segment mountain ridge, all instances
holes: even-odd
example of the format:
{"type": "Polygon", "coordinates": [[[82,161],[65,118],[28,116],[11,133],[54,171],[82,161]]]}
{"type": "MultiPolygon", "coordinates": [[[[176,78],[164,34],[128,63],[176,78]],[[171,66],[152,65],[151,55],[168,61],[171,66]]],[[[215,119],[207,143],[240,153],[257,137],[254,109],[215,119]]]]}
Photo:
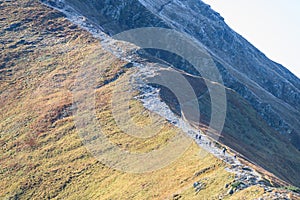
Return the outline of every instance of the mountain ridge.
{"type": "MultiPolygon", "coordinates": [[[[205,152],[194,143],[186,153],[169,166],[156,172],[152,172],[144,174],[134,174],[124,173],[104,165],[100,162],[85,148],[79,136],[74,123],[72,95],[74,89],[78,71],[85,66],[85,61],[90,59],[104,73],[102,78],[97,79],[95,84],[97,104],[97,117],[104,125],[105,133],[113,143],[122,149],[131,151],[144,152],[155,150],[161,145],[165,145],[178,129],[171,123],[164,119],[164,128],[160,134],[146,142],[142,140],[136,140],[125,134],[117,126],[110,111],[112,91],[116,86],[121,90],[124,83],[136,69],[135,64],[122,61],[115,55],[109,53],[91,34],[66,20],[66,15],[41,5],[38,1],[20,0],[20,2],[1,2],[0,6],[10,14],[8,18],[2,18],[0,22],[2,26],[0,37],[3,45],[1,59],[6,65],[0,72],[1,102],[0,143],[2,147],[0,157],[1,167],[0,176],[2,181],[0,185],[0,197],[11,199],[22,198],[74,199],[78,198],[109,199],[140,199],[147,198],[156,199],[169,198],[204,199],[219,198],[229,199],[252,198],[297,198],[298,196],[286,190],[279,188],[287,184],[275,180],[272,184],[272,179],[260,180],[267,184],[273,185],[269,191],[257,185],[236,191],[242,185],[233,181],[241,179],[226,171],[226,167],[233,167],[205,152]],[[200,191],[196,192],[192,185],[197,182],[201,183],[200,191]]],[[[131,99],[131,112],[136,120],[142,124],[147,122],[148,110],[136,99],[131,99]]],[[[236,101],[237,105],[244,104],[244,101],[236,101]]],[[[233,100],[237,100],[238,95],[232,95],[233,100]]],[[[139,93],[132,88],[133,95],[139,93]]],[[[148,60],[139,61],[152,64],[148,60]]],[[[249,110],[254,111],[250,107],[246,106],[249,110]]]]}
{"type": "Polygon", "coordinates": [[[223,64],[217,63],[226,87],[234,89],[250,102],[251,104],[271,126],[291,140],[294,146],[299,149],[300,145],[300,129],[298,116],[300,115],[298,107],[300,107],[299,94],[300,80],[286,69],[270,60],[262,53],[246,40],[226,25],[222,18],[207,5],[201,1],[142,1],[139,2],[143,4],[142,8],[138,2],[115,1],[110,3],[106,2],[119,11],[116,13],[109,11],[104,2],[91,1],[79,2],[75,0],[66,0],[65,2],[75,7],[82,8],[79,12],[103,28],[104,32],[113,35],[123,31],[135,28],[152,26],[169,28],[172,27],[179,31],[183,31],[191,35],[205,45],[210,53],[211,52],[216,61],[221,60],[223,64]],[[100,11],[96,14],[87,10],[97,8],[97,4],[100,11]],[[110,19],[109,24],[102,22],[103,15],[106,20],[110,19]],[[155,13],[160,9],[160,5],[165,5],[160,13],[155,13]],[[236,88],[237,85],[243,85],[243,89],[236,88]],[[125,6],[130,7],[131,11],[125,10],[125,6]],[[171,14],[177,9],[176,15],[171,14]],[[192,7],[195,11],[190,12],[192,7]],[[285,79],[279,77],[284,75],[285,79]],[[151,22],[146,20],[151,18],[151,22]],[[214,38],[217,38],[217,44],[214,38]],[[247,58],[244,62],[243,58],[247,58]]]}
{"type": "MultiPolygon", "coordinates": [[[[66,0],[65,3],[71,6],[81,14],[98,26],[102,27],[102,30],[109,35],[113,35],[132,28],[151,27],[161,27],[168,28],[172,27],[179,31],[183,31],[191,35],[203,43],[212,56],[221,74],[226,87],[233,89],[249,102],[262,118],[267,121],[268,125],[278,131],[288,139],[283,141],[290,140],[292,144],[298,148],[298,142],[300,142],[298,130],[300,130],[300,126],[298,117],[300,112],[290,103],[296,100],[296,105],[299,105],[299,92],[291,96],[294,100],[290,101],[289,98],[280,98],[276,97],[276,91],[270,91],[269,86],[276,85],[286,86],[276,83],[277,79],[272,76],[267,75],[264,67],[261,68],[262,72],[256,70],[261,66],[255,67],[255,70],[249,70],[253,64],[249,64],[249,60],[257,60],[254,64],[261,63],[263,58],[267,59],[265,65],[267,68],[277,68],[276,72],[286,76],[291,76],[291,80],[296,83],[300,82],[297,78],[290,73],[284,74],[283,69],[275,67],[273,62],[246,40],[226,25],[223,18],[202,1],[193,0],[187,1],[161,1],[157,0],[153,1],[110,1],[106,2],[90,0],[83,1],[71,0],[66,0]],[[270,77],[272,83],[268,84],[260,83],[266,75],[270,77]],[[245,69],[252,73],[251,77],[245,73],[245,69]],[[228,49],[230,53],[224,60],[224,57],[228,49]],[[236,60],[228,60],[233,56],[237,56],[236,60]],[[225,48],[230,44],[233,48],[225,48]],[[248,58],[245,63],[242,58],[248,58]],[[158,10],[160,10],[159,14],[154,13],[158,10]],[[241,67],[243,63],[247,67],[241,67]],[[242,64],[233,64],[237,62],[242,64]],[[233,40],[237,37],[237,41],[233,40]],[[259,72],[259,76],[255,75],[259,72]],[[160,9],[163,4],[163,9],[160,9]],[[258,52],[258,55],[254,54],[258,52]]],[[[175,58],[173,55],[166,55],[162,54],[161,59],[169,61],[175,58]]],[[[157,57],[157,51],[152,52],[145,50],[150,56],[157,57]]],[[[283,94],[290,96],[290,87],[283,94]]],[[[181,65],[183,61],[179,61],[171,64],[181,65]]],[[[291,93],[299,90],[294,88],[291,93]]],[[[194,74],[193,70],[188,72],[194,74]]],[[[286,80],[281,80],[282,84],[286,80]]],[[[187,70],[183,67],[182,70],[187,70]]],[[[291,84],[287,82],[292,88],[291,84]]]]}

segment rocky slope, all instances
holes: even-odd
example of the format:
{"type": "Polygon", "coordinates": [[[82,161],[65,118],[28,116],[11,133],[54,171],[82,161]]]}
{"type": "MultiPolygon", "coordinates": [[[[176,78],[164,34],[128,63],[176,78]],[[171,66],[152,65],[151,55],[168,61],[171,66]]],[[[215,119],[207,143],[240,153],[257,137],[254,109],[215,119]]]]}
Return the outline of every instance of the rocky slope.
{"type": "Polygon", "coordinates": [[[293,144],[299,149],[299,112],[300,100],[299,96],[300,80],[294,75],[281,65],[270,60],[262,53],[243,38],[227,26],[219,14],[210,9],[210,7],[201,1],[164,1],[159,0],[155,1],[140,1],[143,5],[157,15],[161,17],[169,24],[178,30],[182,30],[190,34],[203,43],[214,56],[226,86],[235,90],[247,100],[261,115],[266,120],[270,126],[274,128],[291,139],[293,144]]]}
{"type": "Polygon", "coordinates": [[[165,0],[143,1],[102,1],[104,2],[89,0],[85,1],[67,0],[65,2],[72,6],[85,16],[103,28],[103,31],[111,35],[134,28],[147,27],[166,27],[185,32],[189,34],[204,44],[212,55],[221,73],[226,86],[235,90],[246,99],[271,126],[284,135],[299,149],[300,148],[299,117],[300,100],[299,95],[300,80],[294,75],[281,65],[270,60],[261,52],[253,46],[241,36],[228,27],[221,16],[204,3],[198,0],[180,1],[176,0],[172,1],[165,0]]]}
{"type": "MultiPolygon", "coordinates": [[[[290,143],[299,149],[299,88],[300,80],[282,66],[270,60],[262,53],[226,25],[222,17],[203,2],[198,0],[186,1],[164,1],[160,0],[146,1],[97,1],[89,0],[83,1],[67,0],[65,1],[46,1],[56,7],[67,5],[72,7],[78,13],[86,17],[94,25],[109,35],[113,35],[129,29],[144,27],[159,27],[170,28],[187,33],[203,44],[212,57],[222,76],[225,86],[237,92],[242,98],[231,92],[227,93],[232,103],[229,107],[223,135],[223,142],[240,152],[244,153],[249,158],[284,179],[299,185],[299,151],[291,147],[290,143]],[[253,107],[256,111],[249,112],[253,107]],[[264,124],[262,117],[268,125],[264,124]],[[272,159],[269,154],[273,155],[272,159]],[[277,132],[281,133],[281,137],[277,132]]],[[[155,50],[146,50],[146,59],[153,57],[165,60],[174,66],[192,75],[199,75],[187,62],[173,55],[155,50]]],[[[205,108],[209,107],[209,96],[199,105],[205,108]]],[[[211,118],[209,109],[202,109],[206,112],[201,114],[207,119],[211,118]]],[[[161,94],[164,100],[170,93],[161,94]]],[[[200,87],[196,80],[194,89],[200,87]]],[[[168,103],[171,108],[179,107],[168,103]]]]}

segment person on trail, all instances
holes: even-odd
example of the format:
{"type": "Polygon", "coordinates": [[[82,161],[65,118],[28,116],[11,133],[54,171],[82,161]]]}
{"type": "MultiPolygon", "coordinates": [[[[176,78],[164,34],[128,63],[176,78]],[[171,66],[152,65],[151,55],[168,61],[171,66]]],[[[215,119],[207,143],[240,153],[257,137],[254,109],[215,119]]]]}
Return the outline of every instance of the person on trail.
{"type": "Polygon", "coordinates": [[[235,153],[234,158],[235,159],[237,159],[237,155],[235,153]]]}
{"type": "Polygon", "coordinates": [[[199,182],[195,182],[193,185],[194,189],[195,188],[199,185],[199,182]]]}
{"type": "Polygon", "coordinates": [[[200,136],[199,134],[198,139],[201,140],[201,135],[200,136]]]}
{"type": "Polygon", "coordinates": [[[199,135],[197,133],[196,135],[196,139],[198,139],[199,135]]]}
{"type": "Polygon", "coordinates": [[[224,147],[222,151],[223,153],[224,156],[227,150],[225,147],[224,147]]]}
{"type": "Polygon", "coordinates": [[[211,147],[211,143],[212,144],[210,140],[209,142],[209,147],[211,147]]]}

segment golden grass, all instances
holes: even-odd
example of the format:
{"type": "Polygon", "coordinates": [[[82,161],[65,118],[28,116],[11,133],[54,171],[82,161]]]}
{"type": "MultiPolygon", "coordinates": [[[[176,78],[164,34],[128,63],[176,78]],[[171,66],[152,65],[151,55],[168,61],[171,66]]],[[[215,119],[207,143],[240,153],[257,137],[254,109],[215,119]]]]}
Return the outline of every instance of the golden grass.
{"type": "Polygon", "coordinates": [[[260,197],[264,194],[264,189],[260,187],[256,186],[251,186],[253,187],[250,187],[244,190],[238,192],[233,195],[233,196],[229,198],[227,199],[234,200],[241,200],[256,199],[260,197]]]}
{"type": "MultiPolygon", "coordinates": [[[[172,199],[174,194],[182,195],[182,199],[216,199],[226,194],[225,183],[231,183],[234,176],[225,170],[225,164],[218,159],[202,150],[194,143],[170,165],[155,171],[141,174],[135,174],[118,171],[107,166],[95,159],[82,143],[75,125],[73,113],[69,110],[73,100],[73,91],[75,87],[78,72],[86,65],[86,59],[90,58],[88,64],[93,64],[100,70],[102,75],[95,82],[100,88],[96,90],[97,121],[102,125],[105,135],[122,149],[135,152],[148,152],[162,147],[168,144],[170,139],[180,131],[159,117],[145,110],[139,101],[129,97],[129,112],[138,128],[151,124],[155,126],[158,124],[162,127],[155,136],[146,139],[138,138],[125,134],[117,125],[113,117],[112,104],[113,91],[129,91],[132,96],[138,94],[127,85],[122,84],[127,81],[133,70],[128,70],[114,82],[104,85],[104,81],[112,79],[121,69],[124,63],[102,49],[99,43],[86,32],[74,27],[62,16],[52,19],[58,13],[43,6],[36,1],[22,0],[16,2],[2,2],[3,9],[12,16],[1,22],[4,28],[13,22],[28,18],[35,19],[26,23],[26,28],[12,32],[6,32],[0,36],[2,40],[10,39],[16,42],[19,37],[24,37],[28,40],[34,40],[39,37],[44,38],[31,47],[33,51],[26,53],[21,53],[29,47],[23,46],[11,49],[6,45],[0,61],[8,59],[7,66],[15,72],[9,76],[3,69],[0,75],[3,81],[0,85],[0,145],[0,199],[7,199],[13,198],[22,199],[172,199]],[[206,187],[197,194],[192,186],[195,181],[206,183],[206,187]],[[213,169],[195,177],[195,173],[209,167],[213,169]],[[48,28],[64,27],[61,31],[45,32],[48,28]],[[14,53],[20,53],[20,58],[8,56],[14,53]],[[30,35],[31,31],[37,34],[30,35]]],[[[122,115],[124,99],[118,98],[116,104],[116,112],[122,115]]],[[[246,196],[252,195],[251,191],[241,193],[246,196]]],[[[150,129],[146,129],[146,135],[151,133],[150,129]]]]}

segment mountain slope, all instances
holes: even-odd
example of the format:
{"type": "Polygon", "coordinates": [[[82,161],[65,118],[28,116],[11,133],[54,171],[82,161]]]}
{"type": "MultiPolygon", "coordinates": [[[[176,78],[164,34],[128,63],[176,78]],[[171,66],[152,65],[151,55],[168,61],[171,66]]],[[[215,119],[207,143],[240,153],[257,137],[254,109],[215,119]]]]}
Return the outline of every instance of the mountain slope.
{"type": "MultiPolygon", "coordinates": [[[[22,0],[17,2],[1,2],[1,9],[6,11],[9,17],[1,19],[1,61],[5,66],[0,69],[1,79],[0,135],[1,149],[0,158],[1,168],[0,199],[156,199],[180,197],[188,199],[211,198],[233,198],[241,196],[247,196],[253,198],[263,195],[264,189],[258,186],[249,187],[246,191],[240,191],[231,196],[226,194],[228,189],[224,188],[225,183],[231,184],[235,176],[225,170],[227,164],[210,154],[206,153],[193,143],[185,153],[169,166],[156,171],[143,174],[132,174],[118,171],[102,164],[92,156],[82,143],[74,123],[72,92],[78,71],[86,58],[97,57],[96,67],[104,70],[103,79],[98,79],[96,92],[102,106],[97,116],[102,119],[101,123],[113,123],[107,127],[107,135],[120,144],[129,144],[128,149],[138,151],[147,151],[165,143],[167,138],[171,137],[178,129],[164,120],[165,128],[158,137],[145,144],[143,140],[137,140],[131,137],[126,137],[118,131],[111,117],[109,105],[112,87],[116,85],[122,86],[123,82],[132,73],[131,69],[125,69],[126,63],[120,60],[103,49],[97,40],[85,31],[70,23],[63,14],[48,8],[35,1],[22,0]],[[199,193],[194,193],[193,184],[196,180],[207,184],[199,193]],[[126,71],[113,82],[115,76],[122,70],[126,71]],[[197,173],[202,170],[206,172],[197,173]]],[[[138,100],[132,99],[132,114],[142,121],[147,121],[147,112],[138,100]]]]}
{"type": "MultiPolygon", "coordinates": [[[[245,110],[252,109],[247,106],[253,107],[261,117],[256,117],[255,111],[245,112],[239,119],[248,124],[236,122],[235,114],[230,113],[225,125],[224,135],[229,134],[234,135],[238,144],[231,143],[231,147],[238,151],[243,151],[249,157],[283,178],[299,186],[299,153],[290,144],[299,149],[299,132],[300,128],[299,117],[299,90],[300,80],[282,66],[270,60],[243,38],[228,27],[221,16],[201,1],[192,0],[188,1],[164,1],[160,0],[148,1],[98,1],[88,0],[84,1],[66,0],[66,4],[72,6],[81,14],[98,26],[105,32],[111,35],[134,28],[147,27],[164,27],[186,32],[204,44],[214,60],[222,76],[225,86],[237,92],[242,98],[236,96],[237,102],[246,100],[249,104],[245,105],[245,110]],[[246,138],[254,138],[256,142],[247,139],[245,144],[254,146],[247,150],[243,149],[243,141],[239,140],[242,134],[246,134],[246,138]],[[266,147],[265,142],[273,140],[275,137],[277,147],[267,148],[261,152],[257,152],[262,146],[266,147]],[[281,165],[283,161],[294,171],[293,176],[283,167],[280,171],[276,166],[281,165]],[[259,125],[262,117],[269,125],[259,125]],[[273,160],[274,165],[265,159],[273,160]],[[285,158],[292,157],[293,162],[285,158]],[[248,123],[248,118],[255,123],[248,123]],[[276,157],[275,159],[270,158],[270,154],[276,157]],[[253,129],[257,134],[252,134],[253,129]],[[277,130],[282,136],[277,135],[277,130]],[[257,157],[257,153],[263,155],[257,157]]],[[[191,74],[198,75],[188,63],[175,56],[157,50],[153,51],[146,49],[147,57],[155,57],[167,61],[174,66],[191,74]]]]}
{"type": "MultiPolygon", "coordinates": [[[[243,38],[228,27],[218,13],[211,10],[209,6],[200,1],[187,1],[183,2],[175,1],[171,1],[165,5],[163,1],[158,0],[150,3],[146,1],[141,1],[143,5],[154,13],[160,16],[179,30],[183,30],[193,36],[204,44],[212,54],[216,56],[215,58],[219,65],[219,69],[223,72],[223,78],[225,85],[239,92],[267,121],[272,127],[284,134],[299,135],[299,94],[300,80],[281,65],[275,63],[270,60],[262,53],[243,38]],[[245,86],[243,89],[235,87],[239,83],[245,86]],[[159,7],[164,4],[163,8],[159,7]],[[287,115],[286,109],[289,111],[287,115]]],[[[300,148],[295,139],[294,143],[297,148],[300,148]]]]}
{"type": "MultiPolygon", "coordinates": [[[[250,186],[244,190],[236,191],[231,196],[224,186],[228,183],[228,187],[237,187],[235,174],[228,172],[227,169],[230,165],[206,152],[193,142],[189,148],[176,160],[168,166],[159,170],[143,174],[132,174],[116,170],[98,161],[86,148],[83,144],[75,124],[73,93],[78,73],[85,65],[86,60],[91,61],[102,73],[96,81],[95,91],[98,109],[97,118],[101,123],[107,124],[105,132],[112,142],[124,149],[139,152],[146,152],[164,146],[175,133],[181,131],[166,120],[157,115],[153,116],[162,120],[164,127],[158,135],[149,141],[128,136],[120,131],[112,117],[111,102],[112,91],[115,86],[123,89],[124,83],[136,69],[127,67],[128,63],[107,52],[92,35],[68,21],[65,15],[44,6],[37,1],[22,0],[0,2],[1,9],[10,17],[1,17],[0,39],[1,43],[0,96],[0,147],[0,199],[170,199],[174,198],[191,199],[239,199],[243,198],[252,199],[264,196],[266,199],[284,197],[297,198],[297,196],[285,190],[273,188],[268,192],[262,185],[250,186]],[[192,184],[198,181],[206,186],[196,193],[192,184]]],[[[132,98],[130,111],[135,119],[141,124],[149,122],[149,111],[145,109],[140,101],[132,98]]],[[[135,95],[139,92],[132,88],[128,88],[135,95]]],[[[278,185],[285,184],[280,180],[278,185]]]]}
{"type": "MultiPolygon", "coordinates": [[[[275,131],[270,127],[267,124],[249,104],[249,103],[233,90],[226,89],[227,103],[227,110],[226,119],[223,132],[219,140],[226,145],[231,147],[252,161],[277,175],[279,177],[284,180],[298,184],[298,173],[300,169],[300,164],[299,160],[300,152],[286,141],[284,137],[275,131]]],[[[186,77],[194,88],[198,97],[200,110],[201,110],[201,121],[200,126],[206,125],[205,130],[209,126],[211,109],[211,100],[204,81],[200,78],[197,78],[186,75],[186,77]]],[[[170,107],[173,111],[179,115],[181,115],[181,110],[178,101],[173,100],[177,98],[171,91],[164,87],[161,87],[160,93],[162,98],[170,107]]]]}
{"type": "Polygon", "coordinates": [[[300,148],[299,137],[300,139],[299,112],[300,105],[299,96],[300,80],[286,69],[282,66],[270,60],[262,53],[243,38],[228,27],[219,14],[210,9],[210,7],[201,1],[195,0],[183,1],[169,1],[165,0],[145,1],[107,1],[109,2],[88,0],[84,1],[66,0],[66,3],[78,10],[78,12],[85,16],[96,24],[102,27],[105,32],[111,35],[134,28],[147,27],[164,27],[186,32],[204,44],[212,55],[221,73],[226,86],[235,90],[247,100],[261,115],[267,122],[272,127],[284,135],[299,149],[300,148]]]}
{"type": "MultiPolygon", "coordinates": [[[[199,169],[206,168],[212,165],[216,165],[216,170],[206,173],[210,180],[218,182],[219,186],[210,185],[207,190],[214,186],[214,191],[224,192],[223,184],[232,180],[232,175],[224,170],[225,163],[208,154],[203,163],[198,155],[199,149],[195,144],[187,151],[185,155],[170,167],[149,174],[133,174],[117,171],[102,164],[93,157],[83,145],[74,124],[74,117],[70,111],[72,102],[72,91],[77,72],[86,56],[99,56],[98,67],[107,69],[103,80],[100,80],[99,85],[103,85],[104,81],[112,78],[126,64],[102,49],[98,41],[92,38],[90,34],[73,25],[60,13],[41,5],[40,3],[25,0],[12,3],[2,3],[0,8],[7,11],[10,17],[1,21],[1,41],[8,41],[1,53],[1,61],[6,62],[6,67],[1,70],[1,121],[0,125],[1,141],[1,168],[0,199],[112,199],[141,199],[142,197],[154,199],[166,198],[186,188],[191,189],[193,182],[201,178],[193,176],[199,169]],[[32,44],[12,46],[23,38],[32,44]],[[20,23],[19,27],[12,32],[4,29],[8,27],[13,27],[15,23],[20,23]]],[[[147,146],[143,146],[141,141],[136,141],[132,138],[123,138],[117,142],[122,143],[136,144],[138,149],[145,151],[165,142],[153,141],[147,146]]],[[[107,85],[100,88],[97,92],[101,98],[110,99],[112,85],[107,85]]],[[[135,102],[137,111],[136,115],[145,120],[145,116],[141,116],[142,108],[139,102],[135,102]]],[[[176,129],[171,128],[161,134],[166,138],[173,133],[176,129]]],[[[113,124],[108,134],[116,136],[113,124]]],[[[104,118],[103,124],[107,121],[108,114],[104,115],[98,115],[104,118]]],[[[172,126],[164,122],[167,127],[172,126]]]]}

